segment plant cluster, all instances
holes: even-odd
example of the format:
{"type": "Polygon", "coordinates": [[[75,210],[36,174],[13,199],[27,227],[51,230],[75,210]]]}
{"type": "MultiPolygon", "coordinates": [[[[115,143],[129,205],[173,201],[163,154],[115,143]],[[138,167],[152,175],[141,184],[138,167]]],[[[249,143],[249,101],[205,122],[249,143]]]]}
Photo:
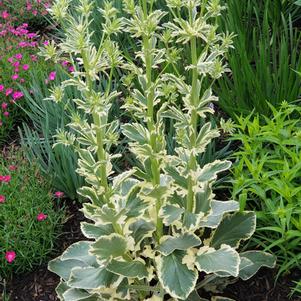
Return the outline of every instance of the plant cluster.
{"type": "Polygon", "coordinates": [[[1,264],[0,277],[8,277],[13,273],[18,273],[30,270],[33,266],[41,264],[49,255],[53,250],[54,246],[54,242],[61,230],[60,226],[64,218],[64,209],[57,210],[59,206],[55,204],[62,195],[58,195],[55,200],[50,191],[50,184],[45,179],[41,177],[35,165],[31,165],[25,160],[21,151],[13,148],[9,150],[1,153],[0,162],[0,262],[1,264]]]}
{"type": "Polygon", "coordinates": [[[300,257],[301,206],[300,201],[301,196],[300,181],[301,172],[300,153],[301,142],[300,141],[301,125],[300,121],[301,111],[299,104],[289,104],[284,101],[278,111],[270,105],[274,117],[265,117],[261,119],[259,115],[252,114],[245,118],[238,118],[238,132],[232,138],[241,142],[241,146],[235,155],[236,163],[233,168],[233,198],[240,202],[241,209],[246,209],[256,210],[258,221],[258,228],[253,240],[257,245],[276,254],[280,268],[279,273],[287,272],[294,267],[299,267],[300,257]]]}
{"type": "Polygon", "coordinates": [[[37,33],[31,31],[27,23],[20,24],[19,26],[13,26],[13,18],[8,14],[7,16],[2,14],[2,22],[0,24],[0,93],[1,96],[0,101],[0,143],[3,143],[14,126],[19,121],[22,116],[22,111],[15,105],[23,100],[24,93],[22,92],[20,87],[28,88],[29,84],[30,74],[31,69],[45,69],[46,67],[41,60],[38,59],[37,52],[39,44],[39,38],[37,33]]]}
{"type": "Polygon", "coordinates": [[[277,107],[284,101],[293,102],[301,96],[301,77],[295,72],[301,70],[301,57],[299,53],[301,34],[298,24],[301,13],[301,7],[294,5],[295,1],[289,0],[260,1],[254,0],[239,1],[233,0],[226,1],[228,8],[228,13],[223,15],[220,22],[222,30],[236,33],[233,43],[234,47],[229,51],[228,58],[229,67],[231,70],[231,74],[226,74],[215,84],[215,92],[219,95],[221,108],[230,116],[236,120],[236,114],[248,115],[253,109],[257,112],[265,115],[272,114],[266,101],[277,107]]]}
{"type": "Polygon", "coordinates": [[[74,86],[80,93],[80,97],[71,99],[86,117],[75,111],[71,112],[70,131],[59,131],[56,136],[60,144],[74,147],[79,156],[77,172],[84,177],[87,185],[80,188],[79,193],[90,202],[83,203],[83,214],[93,222],[81,224],[82,233],[90,240],[74,243],[58,258],[50,262],[49,269],[62,277],[57,292],[60,300],[163,300],[169,296],[170,300],[192,300],[198,297],[197,289],[217,280],[232,276],[248,279],[263,265],[271,267],[275,264],[273,256],[259,251],[239,252],[240,243],[250,238],[255,229],[255,213],[239,211],[238,201],[219,201],[211,189],[219,173],[228,169],[232,163],[218,160],[200,167],[198,159],[212,139],[220,135],[205,118],[214,112],[209,104],[218,98],[212,94],[211,86],[227,70],[223,58],[231,45],[232,35],[217,33],[217,20],[224,8],[217,0],[206,1],[192,0],[166,0],[164,9],[155,9],[156,0],[122,0],[125,17],[121,19],[119,12],[109,0],[99,9],[104,19],[101,43],[95,47],[91,41],[92,33],[89,29],[93,4],[90,0],[79,0],[75,12],[69,8],[69,0],[56,0],[50,10],[55,20],[60,23],[64,32],[64,37],[57,45],[53,42],[40,51],[46,58],[59,62],[63,56],[72,56],[77,63],[71,77],[59,86],[53,87],[52,99],[59,103],[67,87],[74,86]],[[117,156],[112,150],[119,142],[119,122],[108,118],[115,98],[123,100],[123,108],[133,116],[121,125],[121,132],[129,141],[129,148],[138,163],[117,176],[113,168],[113,162],[117,156]],[[126,34],[138,47],[124,56],[121,52],[114,37],[120,32],[126,34]],[[165,120],[173,120],[176,131],[174,138],[176,147],[173,154],[167,153],[165,120]],[[125,88],[122,93],[115,89],[116,74],[124,73],[125,88]],[[183,74],[178,73],[177,64],[182,65],[183,74]],[[103,86],[99,84],[104,78],[107,84],[103,86]]]}

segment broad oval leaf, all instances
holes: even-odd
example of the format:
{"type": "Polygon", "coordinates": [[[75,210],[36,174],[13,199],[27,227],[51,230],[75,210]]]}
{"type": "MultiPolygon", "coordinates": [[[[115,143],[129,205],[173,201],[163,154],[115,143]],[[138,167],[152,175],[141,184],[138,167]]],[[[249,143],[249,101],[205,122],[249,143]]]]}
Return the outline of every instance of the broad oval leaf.
{"type": "Polygon", "coordinates": [[[182,263],[183,257],[185,256],[185,252],[181,251],[177,251],[167,256],[160,256],[156,257],[156,261],[158,276],[160,282],[162,286],[172,297],[177,298],[182,300],[187,298],[193,290],[197,281],[198,275],[197,270],[190,270],[186,265],[182,263]]]}
{"type": "Polygon", "coordinates": [[[176,250],[184,250],[182,251],[189,249],[189,248],[197,246],[201,244],[201,240],[194,234],[189,233],[185,233],[177,237],[167,236],[163,236],[161,240],[160,239],[160,244],[158,248],[158,251],[165,256],[169,255],[175,251],[176,250]]]}
{"type": "Polygon", "coordinates": [[[271,254],[265,252],[259,251],[247,251],[240,254],[243,263],[243,259],[247,259],[247,260],[252,263],[248,264],[240,265],[239,277],[244,280],[247,280],[257,273],[258,270],[262,267],[266,267],[271,268],[275,267],[276,261],[276,257],[271,254]]]}
{"type": "Polygon", "coordinates": [[[107,235],[109,235],[115,232],[112,225],[110,224],[104,224],[106,225],[98,224],[98,225],[85,222],[82,222],[81,225],[81,230],[82,232],[87,238],[92,239],[97,239],[102,236],[107,235]]]}
{"type": "Polygon", "coordinates": [[[256,226],[256,216],[254,212],[239,212],[234,214],[226,216],[219,225],[213,234],[209,245],[217,249],[217,248],[221,247],[222,244],[226,244],[232,247],[237,248],[241,240],[245,240],[251,237],[255,230],[256,226]]]}
{"type": "Polygon", "coordinates": [[[98,268],[89,267],[85,268],[74,268],[71,272],[70,278],[67,284],[69,287],[83,289],[94,289],[106,287],[110,287],[110,285],[118,280],[119,276],[108,271],[104,268],[98,268]]]}
{"type": "Polygon", "coordinates": [[[113,259],[107,266],[106,268],[111,272],[118,275],[124,276],[130,278],[136,278],[140,279],[147,278],[148,274],[145,264],[144,262],[138,261],[137,260],[128,262],[122,261],[118,261],[113,259]]]}
{"type": "Polygon", "coordinates": [[[102,260],[121,256],[125,254],[127,250],[127,242],[125,238],[119,234],[113,233],[113,234],[101,237],[94,243],[93,243],[91,248],[90,253],[94,255],[98,258],[102,260]]]}
{"type": "Polygon", "coordinates": [[[239,272],[240,257],[236,250],[227,245],[223,245],[219,250],[215,250],[214,248],[210,248],[206,247],[200,249],[196,257],[196,265],[199,271],[207,273],[207,274],[212,273],[216,273],[220,272],[225,273],[229,276],[237,277],[239,272]]]}

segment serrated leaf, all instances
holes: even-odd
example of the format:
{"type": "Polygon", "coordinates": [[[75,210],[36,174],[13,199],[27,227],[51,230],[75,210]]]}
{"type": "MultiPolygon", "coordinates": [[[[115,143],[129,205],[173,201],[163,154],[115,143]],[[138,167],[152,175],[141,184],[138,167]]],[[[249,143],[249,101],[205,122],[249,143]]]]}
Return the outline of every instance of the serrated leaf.
{"type": "Polygon", "coordinates": [[[91,294],[84,290],[72,288],[68,290],[63,294],[63,300],[66,301],[98,301],[99,299],[96,294],[91,294]]]}
{"type": "Polygon", "coordinates": [[[68,286],[73,287],[71,288],[88,289],[94,289],[106,287],[110,287],[111,284],[117,281],[119,277],[103,268],[98,268],[88,267],[86,268],[76,268],[72,270],[69,281],[67,282],[68,286]]]}
{"type": "Polygon", "coordinates": [[[165,256],[169,255],[175,251],[176,250],[184,250],[182,251],[189,249],[189,248],[197,246],[201,244],[201,240],[194,234],[189,233],[185,233],[177,237],[168,236],[164,236],[160,241],[160,246],[159,244],[158,251],[160,252],[165,256]]]}
{"type": "Polygon", "coordinates": [[[163,218],[163,223],[167,226],[171,225],[171,224],[180,219],[185,210],[185,209],[179,207],[181,206],[178,205],[174,205],[168,204],[162,207],[161,208],[159,214],[160,217],[163,218]]]}
{"type": "Polygon", "coordinates": [[[185,252],[181,251],[177,251],[167,256],[158,256],[156,259],[157,268],[158,276],[160,282],[162,286],[172,297],[181,299],[186,299],[190,294],[193,290],[197,281],[198,275],[197,271],[193,271],[189,269],[186,265],[182,263],[183,257],[185,256],[185,252]]]}
{"type": "Polygon", "coordinates": [[[244,280],[247,280],[257,273],[257,272],[261,267],[265,267],[272,268],[275,266],[276,262],[276,257],[271,254],[269,254],[265,252],[259,251],[248,251],[240,254],[240,255],[242,259],[246,259],[252,263],[247,265],[245,264],[240,266],[239,277],[244,280]]]}
{"type": "Polygon", "coordinates": [[[127,241],[123,236],[114,233],[110,235],[104,236],[100,238],[94,243],[92,245],[90,251],[90,253],[94,255],[98,258],[102,260],[111,258],[115,258],[121,256],[125,254],[127,250],[127,241]]]}
{"type": "Polygon", "coordinates": [[[149,222],[143,219],[140,219],[130,224],[129,229],[131,232],[131,236],[134,238],[136,246],[138,246],[143,239],[147,237],[151,237],[153,232],[157,229],[156,228],[153,222],[149,222]]]}
{"type": "Polygon", "coordinates": [[[226,216],[216,229],[210,241],[210,246],[217,248],[221,247],[222,244],[226,244],[232,247],[237,248],[241,240],[246,240],[250,238],[254,232],[256,227],[256,216],[254,212],[239,212],[234,214],[226,216]]]}
{"type": "Polygon", "coordinates": [[[126,277],[131,278],[136,278],[140,279],[147,278],[148,274],[145,264],[140,261],[132,261],[128,262],[122,261],[118,261],[113,259],[107,266],[106,268],[113,273],[126,277]]]}
{"type": "Polygon", "coordinates": [[[115,232],[112,225],[111,224],[101,225],[97,225],[85,222],[82,222],[81,225],[81,230],[82,232],[87,238],[92,239],[97,239],[102,236],[111,234],[115,232]]]}
{"type": "Polygon", "coordinates": [[[232,276],[237,277],[238,276],[240,260],[239,254],[236,251],[236,250],[227,245],[223,245],[219,250],[215,250],[214,248],[210,248],[207,250],[200,249],[196,257],[196,266],[200,272],[205,272],[205,274],[222,272],[232,276]]]}
{"type": "Polygon", "coordinates": [[[73,244],[64,251],[61,257],[62,260],[79,260],[85,263],[89,266],[97,265],[96,259],[94,255],[93,257],[89,252],[92,242],[85,241],[81,241],[73,244]]]}
{"type": "Polygon", "coordinates": [[[50,261],[48,264],[48,269],[52,272],[56,274],[62,278],[62,279],[67,280],[69,279],[71,272],[72,269],[76,267],[85,267],[89,266],[85,263],[81,261],[77,260],[61,260],[61,257],[59,257],[55,259],[50,261]]]}
{"type": "Polygon", "coordinates": [[[198,173],[197,176],[198,181],[203,182],[211,181],[217,178],[217,174],[230,168],[230,167],[232,163],[229,161],[223,161],[217,160],[213,162],[205,165],[198,173]]]}
{"type": "Polygon", "coordinates": [[[200,226],[202,227],[215,228],[219,225],[225,213],[230,212],[237,211],[239,208],[239,203],[235,201],[222,201],[212,200],[211,205],[212,212],[208,215],[204,217],[204,219],[200,222],[200,226]]]}

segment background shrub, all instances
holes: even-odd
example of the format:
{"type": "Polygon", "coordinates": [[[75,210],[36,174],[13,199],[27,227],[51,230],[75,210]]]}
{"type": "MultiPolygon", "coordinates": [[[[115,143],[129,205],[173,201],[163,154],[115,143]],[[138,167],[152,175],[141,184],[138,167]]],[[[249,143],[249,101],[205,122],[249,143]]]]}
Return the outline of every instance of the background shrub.
{"type": "Polygon", "coordinates": [[[290,102],[294,101],[300,97],[301,89],[301,78],[297,75],[296,70],[301,70],[301,57],[299,53],[300,37],[300,30],[297,26],[297,22],[301,15],[301,7],[294,5],[294,1],[271,1],[267,0],[263,1],[249,0],[245,1],[227,0],[228,13],[223,15],[221,23],[221,30],[235,33],[233,48],[229,51],[228,60],[231,73],[225,74],[215,87],[220,99],[220,105],[230,116],[235,118],[235,114],[241,114],[248,115],[253,109],[257,112],[265,114],[271,113],[266,101],[270,102],[275,106],[280,105],[283,100],[290,102]]]}
{"type": "Polygon", "coordinates": [[[234,139],[239,140],[242,144],[240,148],[235,154],[236,162],[233,169],[233,198],[240,201],[241,210],[246,209],[256,210],[258,219],[258,225],[253,242],[267,250],[273,251],[277,256],[278,262],[281,266],[279,273],[288,271],[293,267],[300,267],[301,251],[300,245],[301,239],[301,190],[300,186],[301,170],[301,157],[300,153],[301,143],[300,137],[301,133],[301,110],[299,105],[290,105],[284,101],[278,111],[270,105],[274,117],[261,120],[259,115],[250,115],[246,118],[239,118],[238,133],[234,135],[234,139]]]}
{"type": "Polygon", "coordinates": [[[64,217],[64,209],[59,209],[56,203],[60,200],[54,200],[50,191],[50,184],[46,179],[42,178],[35,165],[31,165],[24,159],[20,150],[12,149],[1,154],[0,163],[0,222],[0,262],[1,266],[0,273],[0,277],[6,277],[13,273],[20,273],[32,269],[33,266],[41,264],[53,250],[53,243],[61,231],[61,227],[64,217]],[[14,251],[16,258],[9,257],[14,251]],[[13,260],[11,263],[7,262],[13,260]]]}

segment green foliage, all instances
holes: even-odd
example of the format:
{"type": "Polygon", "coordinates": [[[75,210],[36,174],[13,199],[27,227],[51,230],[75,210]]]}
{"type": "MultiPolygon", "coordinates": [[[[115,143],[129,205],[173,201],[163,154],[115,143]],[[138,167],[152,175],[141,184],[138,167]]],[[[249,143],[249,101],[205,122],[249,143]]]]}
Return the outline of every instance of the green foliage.
{"type": "MultiPolygon", "coordinates": [[[[224,7],[217,0],[207,1],[166,1],[169,10],[155,9],[154,1],[140,1],[126,0],[122,2],[126,16],[120,20],[117,9],[108,0],[100,10],[105,20],[102,32],[97,33],[102,37],[100,45],[94,46],[89,26],[93,4],[88,0],[80,0],[75,14],[69,14],[68,0],[56,0],[51,11],[55,20],[62,23],[65,36],[59,44],[53,43],[40,50],[46,59],[60,60],[62,56],[73,57],[78,63],[69,79],[61,83],[60,92],[72,85],[81,93],[80,97],[73,100],[79,109],[85,113],[85,117],[80,119],[78,113],[71,116],[70,131],[57,132],[58,143],[74,147],[79,156],[77,173],[85,177],[87,185],[79,189],[79,193],[90,202],[83,204],[83,213],[91,222],[81,224],[82,232],[90,241],[82,241],[72,245],[59,257],[49,263],[49,269],[62,277],[56,292],[61,300],[135,300],[162,301],[167,297],[185,300],[196,293],[199,272],[209,274],[212,279],[231,276],[249,278],[260,268],[262,262],[271,267],[275,264],[273,256],[262,252],[241,254],[237,250],[242,241],[249,239],[255,230],[256,219],[254,212],[239,212],[239,203],[234,201],[218,201],[211,189],[219,174],[230,167],[231,162],[218,160],[202,166],[198,164],[199,156],[204,153],[211,140],[219,136],[219,132],[206,119],[213,111],[209,104],[218,98],[212,94],[211,86],[226,70],[224,56],[231,44],[231,34],[217,34],[216,21],[224,7]],[[118,174],[114,171],[112,163],[117,156],[113,151],[119,143],[120,128],[123,135],[127,137],[129,149],[139,163],[118,174]],[[124,32],[138,47],[133,55],[122,54],[114,38],[119,32],[124,32]],[[119,128],[119,121],[108,119],[115,99],[123,99],[123,108],[133,118],[123,121],[119,128]],[[167,153],[165,120],[173,120],[175,147],[172,154],[167,153]],[[125,89],[116,89],[117,74],[124,74],[125,89]],[[177,63],[183,71],[181,77],[177,72],[177,63]],[[98,85],[105,77],[107,85],[98,85]]],[[[62,101],[53,95],[53,100],[62,101]]]]}
{"type": "Polygon", "coordinates": [[[236,161],[233,170],[233,198],[240,201],[241,210],[247,209],[256,210],[259,224],[253,240],[256,244],[261,246],[266,250],[272,251],[277,256],[280,267],[279,273],[287,272],[293,267],[299,266],[300,258],[301,227],[300,202],[301,193],[300,184],[301,169],[300,158],[300,133],[301,125],[300,120],[301,110],[299,105],[294,105],[283,102],[279,111],[270,105],[273,114],[272,118],[265,117],[262,121],[258,115],[250,115],[246,118],[240,117],[238,123],[239,132],[233,136],[233,139],[241,141],[242,145],[235,155],[236,161]]]}
{"type": "Polygon", "coordinates": [[[61,226],[64,216],[64,210],[58,208],[50,193],[50,184],[45,179],[41,177],[35,165],[31,165],[23,158],[23,154],[18,150],[13,149],[8,152],[1,154],[0,163],[0,176],[11,176],[10,181],[0,181],[1,208],[0,213],[0,262],[1,264],[0,277],[8,277],[13,273],[19,273],[30,270],[35,266],[39,265],[45,261],[54,248],[54,241],[61,232],[61,226]],[[6,252],[15,251],[16,257],[13,262],[8,263],[5,257],[6,252]],[[46,220],[39,221],[36,219],[40,213],[47,215],[46,220]]]}
{"type": "Polygon", "coordinates": [[[236,36],[233,41],[234,48],[229,51],[228,58],[231,74],[226,74],[218,82],[215,89],[220,98],[220,106],[233,118],[241,114],[247,115],[254,109],[258,113],[269,114],[270,110],[266,102],[267,100],[277,107],[284,100],[290,102],[294,101],[300,97],[301,88],[301,79],[295,71],[301,69],[301,58],[299,54],[300,32],[298,28],[294,26],[295,20],[301,16],[301,8],[292,4],[292,1],[269,0],[261,1],[251,0],[243,1],[227,0],[228,13],[224,15],[220,27],[225,31],[235,32],[236,36]]]}
{"type": "MultiPolygon", "coordinates": [[[[28,90],[22,89],[24,96],[22,107],[28,118],[31,122],[29,125],[24,122],[22,128],[18,128],[21,139],[21,143],[25,151],[26,156],[31,163],[38,164],[39,168],[44,176],[46,176],[52,180],[52,186],[57,190],[62,191],[71,199],[77,199],[77,189],[85,184],[83,178],[76,173],[76,169],[78,157],[73,150],[62,145],[53,146],[55,142],[54,136],[57,130],[64,129],[70,121],[70,117],[66,109],[68,107],[70,112],[76,110],[68,100],[72,98],[78,97],[78,91],[69,87],[67,88],[60,103],[55,103],[49,98],[51,93],[44,82],[48,75],[43,72],[37,72],[33,71],[31,74],[31,85],[30,89],[33,93],[29,93],[28,90]]],[[[62,71],[57,70],[56,83],[58,83],[65,78],[62,71]]]]}

